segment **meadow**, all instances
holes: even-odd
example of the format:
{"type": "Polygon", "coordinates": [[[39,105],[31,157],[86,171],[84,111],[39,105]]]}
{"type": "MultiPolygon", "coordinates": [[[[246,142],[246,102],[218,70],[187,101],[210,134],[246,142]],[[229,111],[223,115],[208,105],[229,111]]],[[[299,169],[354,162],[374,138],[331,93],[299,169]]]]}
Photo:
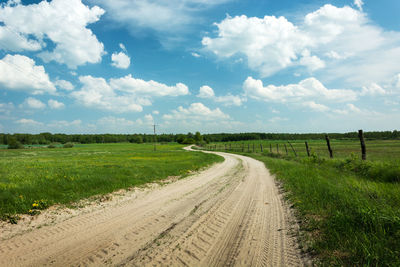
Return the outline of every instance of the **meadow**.
{"type": "MultiPolygon", "coordinates": [[[[360,160],[360,146],[358,140],[332,141],[332,146],[334,153],[334,159],[330,159],[324,139],[309,142],[313,154],[308,158],[305,149],[304,141],[290,141],[299,155],[296,158],[288,145],[289,155],[287,155],[282,141],[263,141],[264,153],[260,152],[259,142],[251,141],[245,143],[245,153],[239,147],[234,153],[246,155],[262,161],[281,184],[285,192],[285,196],[294,208],[301,228],[300,235],[301,245],[304,251],[310,253],[314,258],[316,263],[325,266],[400,266],[400,140],[394,140],[367,140],[367,161],[360,160]],[[252,143],[258,144],[258,151],[252,152],[252,143]],[[276,143],[280,144],[280,154],[276,153],[276,143]],[[272,144],[273,153],[270,152],[269,144],[272,144]],[[250,152],[247,151],[250,143],[250,152]]],[[[220,151],[225,151],[225,143],[216,144],[220,151]]],[[[232,149],[244,142],[231,143],[232,149]]]]}
{"type": "Polygon", "coordinates": [[[0,218],[15,221],[15,214],[28,213],[34,214],[39,210],[55,204],[68,204],[91,196],[109,193],[119,189],[143,185],[150,182],[155,182],[173,176],[183,177],[192,171],[198,170],[215,162],[222,161],[222,157],[210,154],[182,151],[183,145],[172,143],[157,146],[157,151],[153,151],[153,144],[145,144],[117,143],[119,144],[98,144],[76,145],[72,148],[58,148],[37,147],[15,150],[0,148],[0,218]]]}

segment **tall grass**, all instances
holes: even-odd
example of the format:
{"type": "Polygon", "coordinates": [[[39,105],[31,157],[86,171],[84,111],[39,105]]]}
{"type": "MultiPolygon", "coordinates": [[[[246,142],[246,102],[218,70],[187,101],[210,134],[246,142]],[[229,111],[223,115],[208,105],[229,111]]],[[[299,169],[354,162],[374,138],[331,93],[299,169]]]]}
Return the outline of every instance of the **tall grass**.
{"type": "Polygon", "coordinates": [[[196,170],[223,159],[219,156],[197,152],[191,152],[183,151],[181,145],[171,144],[158,146],[157,151],[153,151],[153,146],[146,144],[127,144],[77,145],[72,148],[38,148],[18,150],[0,150],[0,218],[19,213],[27,213],[32,212],[32,208],[43,208],[56,203],[64,204],[94,195],[108,193],[123,188],[141,185],[166,178],[170,176],[184,176],[191,170],[196,170]]]}

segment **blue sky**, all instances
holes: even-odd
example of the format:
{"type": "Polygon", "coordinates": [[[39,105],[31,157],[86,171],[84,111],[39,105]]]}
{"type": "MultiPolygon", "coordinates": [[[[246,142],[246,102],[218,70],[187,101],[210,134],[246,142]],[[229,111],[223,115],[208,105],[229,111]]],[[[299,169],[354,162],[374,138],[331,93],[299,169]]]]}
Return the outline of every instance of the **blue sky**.
{"type": "Polygon", "coordinates": [[[158,126],[158,131],[163,133],[212,132],[343,132],[359,130],[391,130],[400,129],[400,2],[396,0],[339,0],[335,1],[319,0],[309,1],[273,0],[86,0],[20,1],[0,1],[0,132],[11,133],[19,132],[30,133],[48,132],[59,133],[151,133],[154,121],[158,126]]]}

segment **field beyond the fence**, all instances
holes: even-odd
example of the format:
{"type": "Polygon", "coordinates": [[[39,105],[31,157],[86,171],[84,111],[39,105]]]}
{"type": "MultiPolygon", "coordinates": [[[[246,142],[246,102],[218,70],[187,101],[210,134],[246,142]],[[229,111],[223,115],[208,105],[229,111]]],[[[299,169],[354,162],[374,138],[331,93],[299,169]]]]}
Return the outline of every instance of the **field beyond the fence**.
{"type": "Polygon", "coordinates": [[[186,176],[190,171],[199,169],[222,159],[221,157],[211,154],[189,152],[182,150],[183,145],[171,143],[157,146],[157,151],[153,151],[153,144],[145,144],[117,143],[119,144],[98,144],[78,145],[72,148],[51,148],[42,147],[23,149],[0,149],[0,220],[18,213],[35,213],[35,211],[56,203],[67,204],[93,195],[109,193],[119,189],[142,185],[146,183],[153,182],[164,179],[170,176],[186,176]]]}
{"type": "MultiPolygon", "coordinates": [[[[286,149],[289,156],[294,156],[294,153],[290,145],[291,144],[299,157],[306,157],[307,155],[305,143],[306,140],[292,140],[288,142],[280,140],[250,140],[252,141],[229,142],[219,142],[206,145],[205,148],[212,150],[216,149],[222,151],[226,149],[235,152],[261,152],[261,145],[264,152],[280,153],[278,154],[286,155],[286,149]]],[[[394,162],[400,161],[400,140],[366,140],[367,160],[375,161],[394,162]]],[[[338,159],[351,158],[353,156],[361,158],[361,148],[359,140],[337,140],[331,139],[330,141],[333,152],[333,157],[338,159]]],[[[329,158],[329,154],[326,141],[324,140],[311,140],[306,142],[308,142],[310,153],[322,158],[329,158]]]]}

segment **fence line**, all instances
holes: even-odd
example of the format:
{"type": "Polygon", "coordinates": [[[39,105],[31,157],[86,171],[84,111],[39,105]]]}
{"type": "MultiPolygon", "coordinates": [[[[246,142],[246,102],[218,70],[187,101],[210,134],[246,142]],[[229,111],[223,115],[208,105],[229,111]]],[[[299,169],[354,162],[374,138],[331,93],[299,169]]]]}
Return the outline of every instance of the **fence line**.
{"type": "MultiPolygon", "coordinates": [[[[208,150],[221,150],[239,152],[245,152],[245,143],[233,143],[233,144],[229,142],[229,146],[227,143],[219,144],[213,144],[202,146],[208,150]]],[[[247,152],[250,153],[265,153],[263,143],[259,143],[259,147],[256,142],[252,142],[252,147],[250,147],[250,143],[247,143],[247,152]]],[[[366,160],[366,146],[364,137],[363,130],[358,130],[358,136],[360,141],[361,151],[361,156],[362,160],[366,160]]],[[[325,134],[326,145],[330,158],[333,158],[333,148],[332,148],[329,136],[325,134]]],[[[305,140],[305,151],[307,156],[310,157],[311,155],[311,148],[308,142],[305,140]]],[[[294,156],[296,157],[299,156],[291,142],[287,141],[292,151],[294,156]]],[[[279,143],[274,142],[272,143],[276,143],[276,153],[280,155],[284,154],[279,151],[279,143]]],[[[286,143],[282,143],[284,148],[287,156],[290,154],[286,143]]],[[[269,146],[269,153],[273,155],[272,144],[270,141],[269,146]]]]}

